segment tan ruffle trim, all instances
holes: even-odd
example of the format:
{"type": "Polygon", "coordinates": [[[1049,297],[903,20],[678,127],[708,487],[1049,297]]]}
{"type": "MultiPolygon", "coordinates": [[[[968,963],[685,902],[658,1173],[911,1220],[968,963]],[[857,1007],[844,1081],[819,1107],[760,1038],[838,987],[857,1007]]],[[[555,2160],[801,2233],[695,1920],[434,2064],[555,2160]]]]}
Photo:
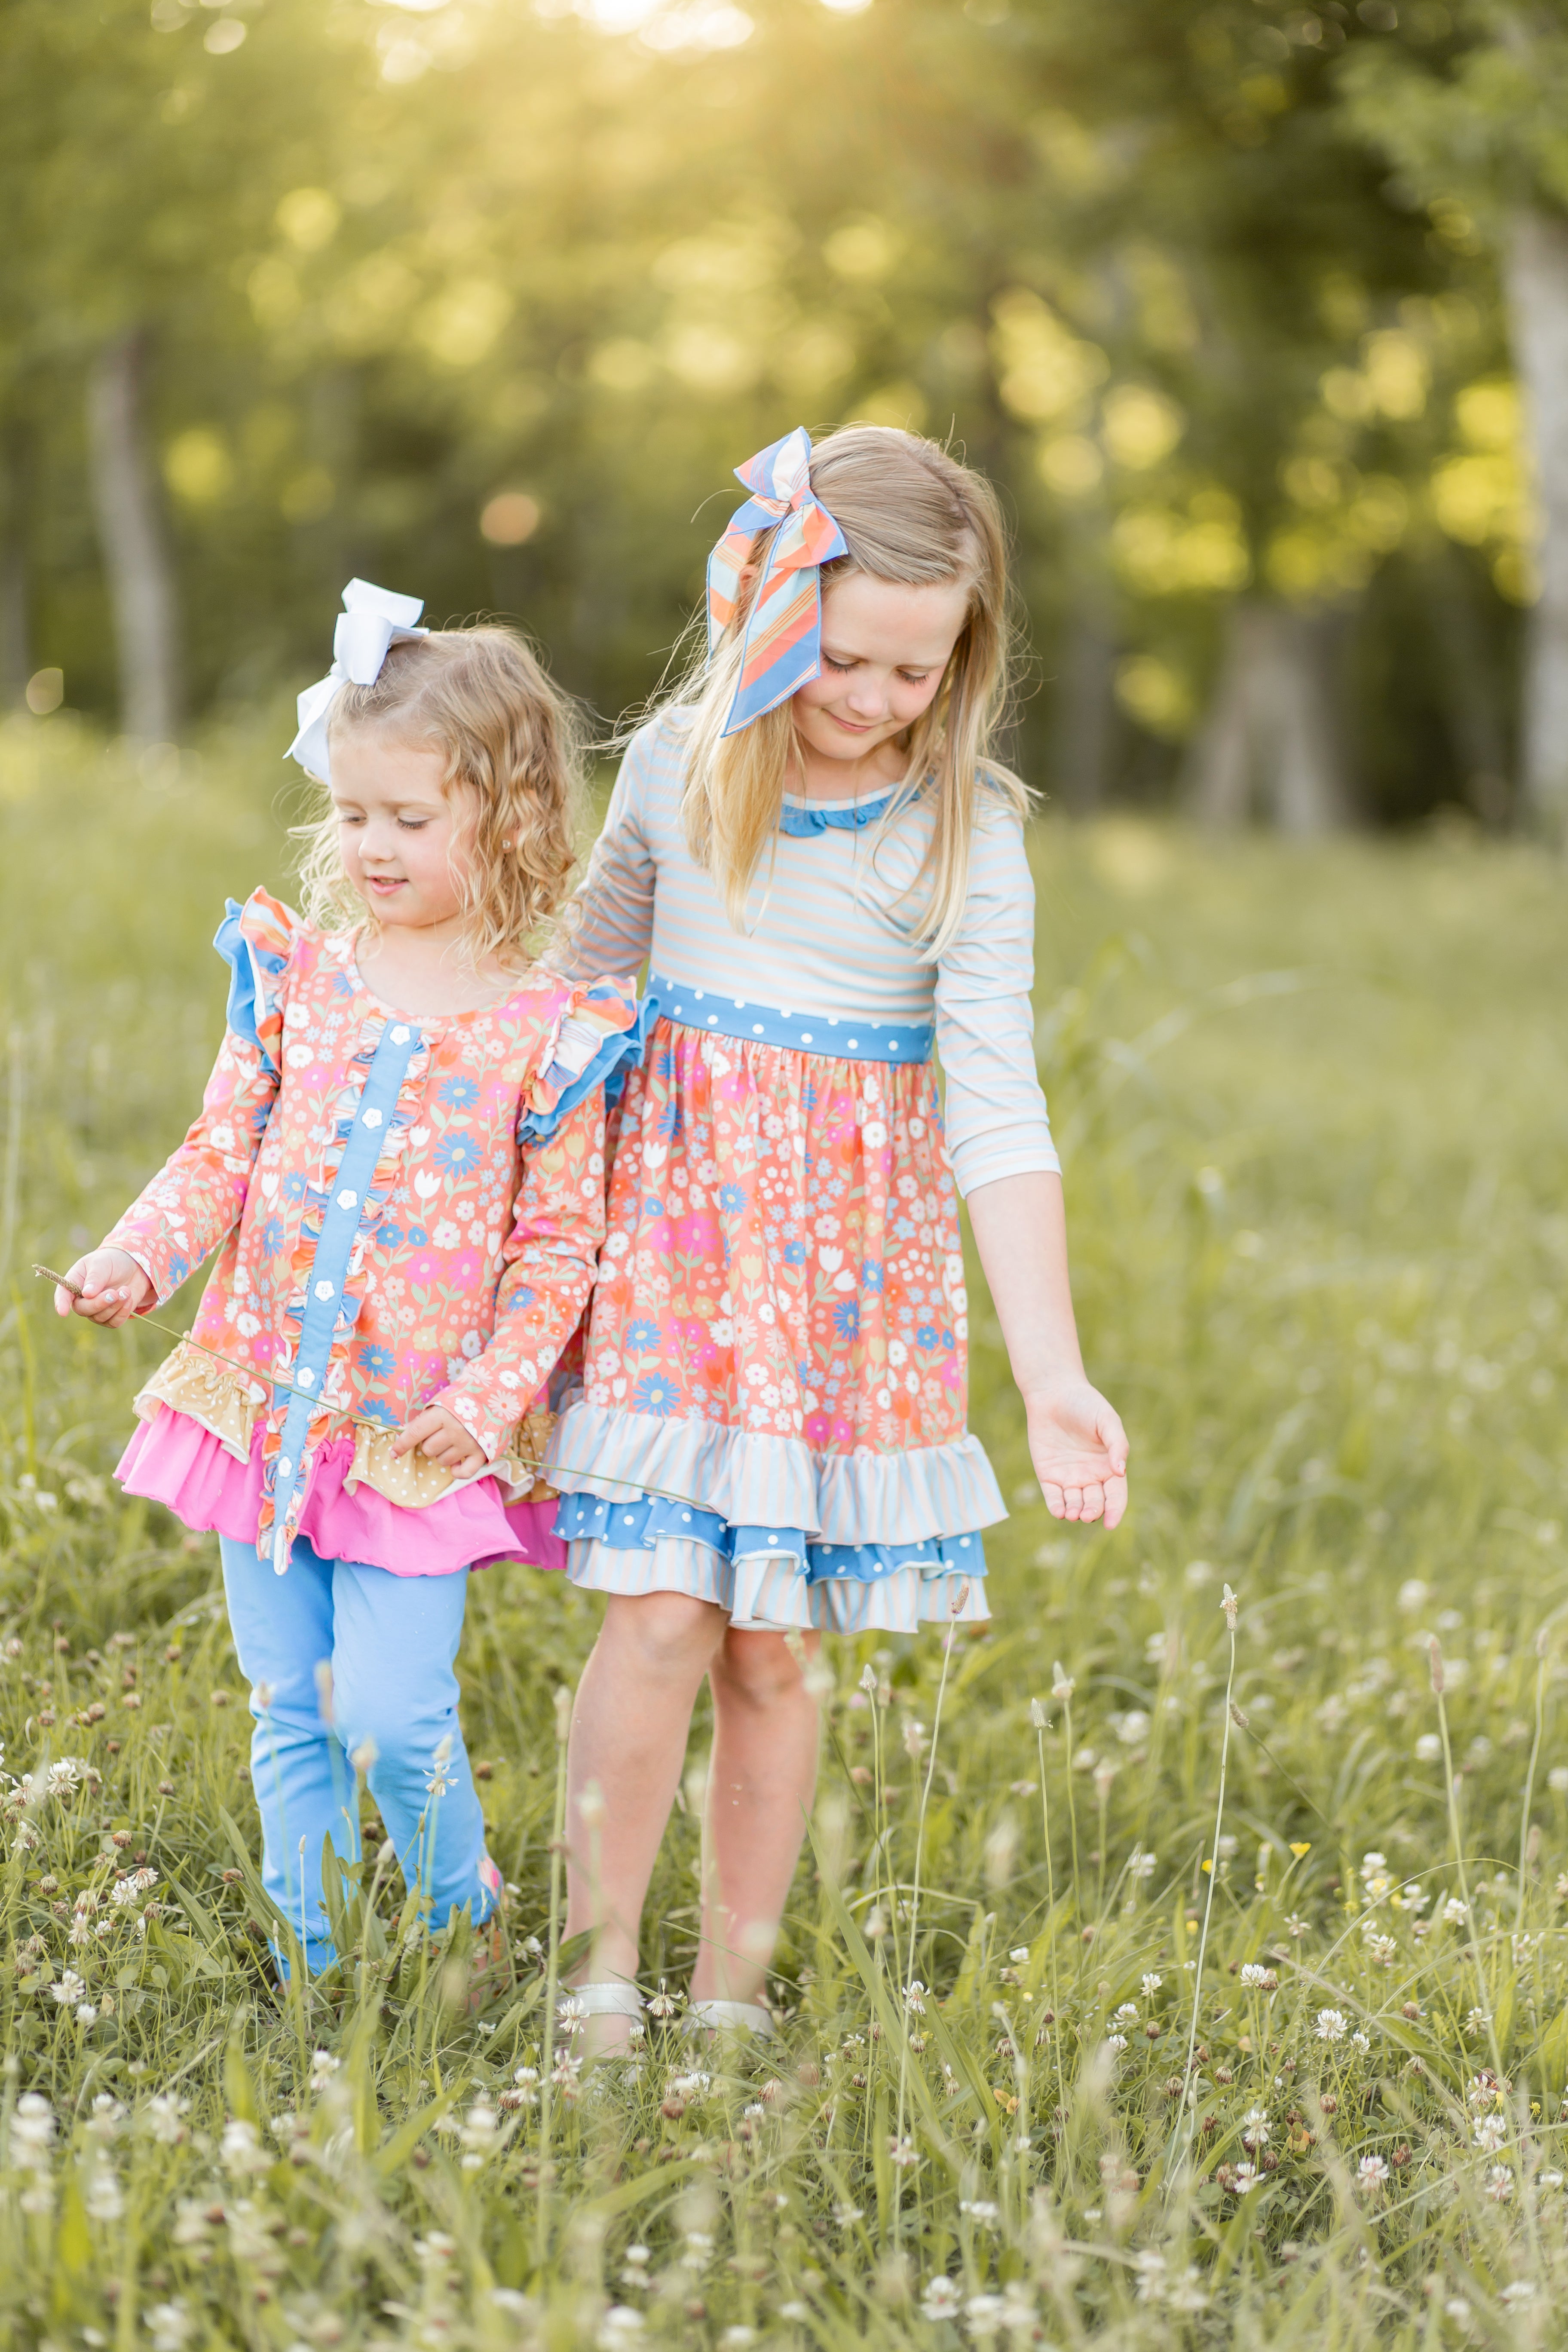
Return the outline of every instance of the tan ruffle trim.
{"type": "MultiPolygon", "coordinates": [[[[361,1480],[401,1507],[424,1508],[478,1476],[496,1476],[509,1502],[552,1499],[556,1491],[535,1475],[552,1432],[553,1415],[538,1412],[513,1424],[504,1454],[465,1479],[418,1454],[395,1456],[391,1449],[397,1432],[376,1430],[338,1415],[332,1434],[353,1433],[355,1453],[344,1482],[350,1492],[361,1480]]],[[[153,1420],[160,1405],[167,1405],[212,1433],[237,1461],[248,1463],[256,1423],[264,1407],[265,1391],[259,1379],[251,1386],[243,1376],[184,1341],[152,1375],[133,1401],[140,1418],[153,1420]]]]}

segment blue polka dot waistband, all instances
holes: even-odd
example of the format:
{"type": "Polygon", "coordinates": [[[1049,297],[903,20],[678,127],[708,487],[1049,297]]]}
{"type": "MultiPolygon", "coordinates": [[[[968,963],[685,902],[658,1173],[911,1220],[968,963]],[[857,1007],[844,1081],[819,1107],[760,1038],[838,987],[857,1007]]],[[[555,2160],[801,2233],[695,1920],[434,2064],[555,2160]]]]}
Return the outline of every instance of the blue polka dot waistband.
{"type": "Polygon", "coordinates": [[[931,1058],[935,1034],[931,1025],[797,1013],[732,997],[649,972],[648,994],[657,1000],[657,1017],[738,1041],[752,1041],[830,1058],[920,1066],[931,1058]]]}

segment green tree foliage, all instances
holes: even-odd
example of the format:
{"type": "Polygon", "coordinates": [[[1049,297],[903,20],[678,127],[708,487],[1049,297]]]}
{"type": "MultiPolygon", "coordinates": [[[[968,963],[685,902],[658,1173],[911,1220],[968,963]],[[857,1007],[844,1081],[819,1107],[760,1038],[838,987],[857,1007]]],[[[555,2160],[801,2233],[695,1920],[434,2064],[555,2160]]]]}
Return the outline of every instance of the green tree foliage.
{"type": "Polygon", "coordinates": [[[225,705],[317,674],[338,589],[353,571],[425,594],[437,616],[494,608],[522,619],[572,686],[609,716],[646,696],[692,606],[733,463],[791,425],[868,415],[953,436],[1010,493],[1036,660],[1023,717],[1030,772],[1063,799],[1171,787],[1212,698],[1237,605],[1277,604],[1320,625],[1354,795],[1373,814],[1414,814],[1445,796],[1502,809],[1517,607],[1530,593],[1515,405],[1492,265],[1472,206],[1402,164],[1367,117],[1396,75],[1448,56],[1440,10],[1221,0],[1192,12],[1139,0],[1084,12],[1050,0],[879,0],[856,10],[809,0],[668,0],[621,32],[564,5],[372,6],[362,0],[154,1],[16,0],[0,22],[0,185],[16,233],[0,254],[0,417],[10,458],[9,561],[25,550],[32,660],[62,667],[69,702],[110,709],[114,665],[85,482],[81,385],[95,349],[131,321],[151,338],[153,437],[174,532],[195,705],[225,705]]]}

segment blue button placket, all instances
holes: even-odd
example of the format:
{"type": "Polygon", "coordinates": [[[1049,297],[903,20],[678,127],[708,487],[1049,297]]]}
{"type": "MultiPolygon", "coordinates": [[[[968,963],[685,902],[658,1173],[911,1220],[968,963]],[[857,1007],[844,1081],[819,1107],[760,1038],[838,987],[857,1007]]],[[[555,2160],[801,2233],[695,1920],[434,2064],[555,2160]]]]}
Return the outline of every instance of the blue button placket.
{"type": "Polygon", "coordinates": [[[289,1563],[289,1521],[301,1472],[309,1426],[326,1380],[332,1343],[343,1308],[343,1290],[367,1195],[408,1067],[422,1041],[413,1024],[389,1021],[377,1045],[337,1171],[309,1275],[298,1350],[289,1378],[296,1393],[278,1392],[278,1402],[288,1401],[276,1466],[275,1522],[272,1549],[275,1573],[285,1574],[289,1563]]]}

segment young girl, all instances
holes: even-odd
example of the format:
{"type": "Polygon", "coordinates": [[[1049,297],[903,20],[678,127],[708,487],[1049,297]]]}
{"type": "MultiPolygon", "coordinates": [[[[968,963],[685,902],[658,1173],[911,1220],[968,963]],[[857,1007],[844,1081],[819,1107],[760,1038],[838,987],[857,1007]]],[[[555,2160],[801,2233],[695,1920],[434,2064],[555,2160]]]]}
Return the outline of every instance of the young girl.
{"type": "Polygon", "coordinates": [[[411,1890],[442,1926],[456,1907],[484,1922],[501,1895],[458,1723],[455,1661],[469,1569],[518,1555],[559,1566],[537,1503],[531,1411],[586,1302],[604,1232],[604,1082],[640,1045],[632,989],[610,981],[574,984],[522,966],[521,945],[561,902],[574,861],[577,772],[569,709],[520,639],[501,629],[416,631],[420,604],[353,582],[345,593],[331,676],[303,698],[294,753],[329,791],[304,863],[307,919],[259,890],[226,915],[215,944],[232,968],[226,1031],[196,1124],[100,1246],[78,1262],[56,1305],[111,1327],[160,1304],[221,1244],[193,1331],[137,1396],[142,1423],[118,1469],[127,1491],[162,1501],[192,1529],[218,1531],[231,1629],[253,1696],[252,1776],[263,1828],[264,1884],[297,1931],[312,1971],[334,1958],[322,1892],[323,1840],[344,1864],[359,1858],[358,1807],[343,1751],[368,1780],[411,1890]]]}
{"type": "Polygon", "coordinates": [[[1032,1460],[1055,1515],[1116,1525],[1125,1506],[1125,1433],[1084,1374],[1071,1315],[1059,1174],[1034,1063],[1031,1014],[1033,894],[1022,833],[1027,793],[988,753],[1005,681],[1006,546],[994,492],[932,443],[888,428],[853,427],[812,448],[799,430],[737,470],[750,491],[709,566],[710,660],[701,677],[633,737],[582,894],[576,969],[631,971],[647,955],[658,1027],[625,1096],[582,1395],[558,1423],[549,1460],[574,1581],[608,1596],[571,1730],[571,1934],[593,1930],[583,2010],[614,2019],[635,2015],[638,1917],[704,1674],[714,1699],[703,1917],[692,2005],[710,2023],[767,2024],[760,1992],[813,1794],[818,1726],[786,1629],[913,1630],[921,1621],[984,1618],[982,1528],[1005,1516],[993,1472],[965,1423],[966,1301],[956,1193],[963,1193],[1026,1408],[1032,1460]],[[931,1065],[933,1041],[946,1070],[945,1122],[931,1065]]]}

